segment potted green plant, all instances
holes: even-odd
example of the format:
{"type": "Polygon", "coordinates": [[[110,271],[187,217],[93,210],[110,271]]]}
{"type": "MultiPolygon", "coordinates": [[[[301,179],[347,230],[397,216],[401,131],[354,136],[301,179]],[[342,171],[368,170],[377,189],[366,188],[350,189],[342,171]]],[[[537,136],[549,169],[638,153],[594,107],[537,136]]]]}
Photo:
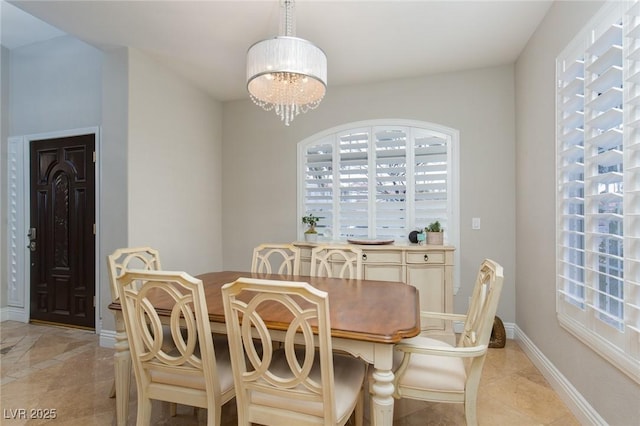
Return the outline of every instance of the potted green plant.
{"type": "Polygon", "coordinates": [[[302,216],[302,223],[307,225],[308,229],[304,233],[306,241],[313,242],[317,241],[317,236],[318,234],[315,228],[317,224],[320,219],[319,217],[315,216],[311,213],[306,216],[302,216]]]}
{"type": "Polygon", "coordinates": [[[444,230],[441,226],[440,222],[436,220],[437,221],[430,223],[425,229],[427,240],[427,244],[432,245],[443,245],[443,234],[444,230]]]}

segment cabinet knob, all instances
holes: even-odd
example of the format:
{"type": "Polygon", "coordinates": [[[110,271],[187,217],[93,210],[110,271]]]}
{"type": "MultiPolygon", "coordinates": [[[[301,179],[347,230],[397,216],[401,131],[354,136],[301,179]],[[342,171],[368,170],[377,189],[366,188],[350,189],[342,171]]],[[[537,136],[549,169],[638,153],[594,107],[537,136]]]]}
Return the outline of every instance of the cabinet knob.
{"type": "Polygon", "coordinates": [[[424,254],[424,261],[428,261],[429,259],[428,254],[424,254]]]}
{"type": "Polygon", "coordinates": [[[367,259],[367,254],[365,253],[362,254],[362,258],[365,262],[367,259]]]}

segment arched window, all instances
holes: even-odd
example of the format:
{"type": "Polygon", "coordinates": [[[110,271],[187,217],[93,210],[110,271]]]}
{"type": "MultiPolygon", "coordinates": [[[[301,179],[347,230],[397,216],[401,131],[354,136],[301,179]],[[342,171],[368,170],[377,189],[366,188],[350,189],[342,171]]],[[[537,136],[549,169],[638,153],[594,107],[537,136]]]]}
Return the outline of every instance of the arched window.
{"type": "MultiPolygon", "coordinates": [[[[425,227],[435,220],[439,221],[445,230],[445,244],[459,246],[458,130],[426,122],[405,120],[373,120],[352,123],[326,130],[298,143],[298,216],[313,214],[321,218],[317,229],[326,239],[345,240],[349,238],[394,239],[398,243],[407,242],[410,231],[425,227]]],[[[301,225],[298,237],[302,240],[304,229],[301,225]]]]}

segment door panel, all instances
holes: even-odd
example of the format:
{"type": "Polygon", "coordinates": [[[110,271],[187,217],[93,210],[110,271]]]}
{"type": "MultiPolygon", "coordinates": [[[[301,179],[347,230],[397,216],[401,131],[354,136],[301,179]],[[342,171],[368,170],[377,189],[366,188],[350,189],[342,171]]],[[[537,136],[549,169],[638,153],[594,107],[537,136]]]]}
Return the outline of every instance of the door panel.
{"type": "Polygon", "coordinates": [[[31,319],[95,328],[94,294],[95,290],[95,238],[94,234],[95,212],[95,167],[93,156],[95,145],[95,134],[78,136],[31,141],[30,151],[31,173],[31,229],[35,228],[35,239],[32,235],[31,268],[31,298],[30,315],[31,319]]]}

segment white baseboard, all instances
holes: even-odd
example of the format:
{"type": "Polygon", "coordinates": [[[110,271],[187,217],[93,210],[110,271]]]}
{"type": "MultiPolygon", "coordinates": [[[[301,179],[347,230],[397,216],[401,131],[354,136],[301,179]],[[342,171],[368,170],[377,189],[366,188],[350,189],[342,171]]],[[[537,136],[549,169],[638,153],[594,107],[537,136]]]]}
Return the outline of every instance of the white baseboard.
{"type": "MultiPolygon", "coordinates": [[[[502,324],[504,325],[506,336],[507,339],[514,339],[514,335],[515,324],[513,323],[506,323],[502,324]]],[[[454,321],[453,324],[454,332],[459,334],[463,331],[464,323],[459,321],[454,321]]]]}
{"type": "Polygon", "coordinates": [[[19,322],[28,323],[29,321],[29,316],[25,309],[16,307],[7,306],[0,308],[0,321],[15,321],[19,322]]]}
{"type": "Polygon", "coordinates": [[[533,363],[540,371],[560,397],[576,417],[580,424],[603,425],[607,423],[579,392],[575,388],[566,378],[534,344],[516,324],[514,327],[515,335],[514,339],[519,342],[520,346],[533,363]]]}

